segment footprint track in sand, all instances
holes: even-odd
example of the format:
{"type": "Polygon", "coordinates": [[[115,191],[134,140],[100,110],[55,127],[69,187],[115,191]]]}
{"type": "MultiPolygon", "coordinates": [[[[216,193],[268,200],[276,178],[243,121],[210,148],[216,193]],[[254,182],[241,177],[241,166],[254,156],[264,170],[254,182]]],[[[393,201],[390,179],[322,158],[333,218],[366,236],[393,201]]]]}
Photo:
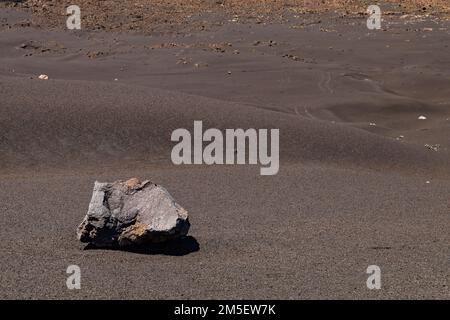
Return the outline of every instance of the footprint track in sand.
{"type": "Polygon", "coordinates": [[[334,91],[330,84],[332,80],[332,76],[331,72],[327,72],[323,74],[321,74],[318,84],[317,84],[321,92],[330,94],[334,94],[334,91]]]}

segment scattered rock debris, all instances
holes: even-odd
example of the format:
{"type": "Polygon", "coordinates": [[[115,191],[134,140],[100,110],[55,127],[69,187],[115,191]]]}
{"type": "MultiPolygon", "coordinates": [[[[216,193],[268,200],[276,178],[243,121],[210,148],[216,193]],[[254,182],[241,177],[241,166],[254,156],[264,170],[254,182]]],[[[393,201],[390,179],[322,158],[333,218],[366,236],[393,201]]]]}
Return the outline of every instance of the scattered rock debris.
{"type": "Polygon", "coordinates": [[[428,144],[425,144],[425,147],[431,150],[436,152],[439,151],[440,147],[441,147],[440,144],[436,144],[432,145],[428,144]]]}

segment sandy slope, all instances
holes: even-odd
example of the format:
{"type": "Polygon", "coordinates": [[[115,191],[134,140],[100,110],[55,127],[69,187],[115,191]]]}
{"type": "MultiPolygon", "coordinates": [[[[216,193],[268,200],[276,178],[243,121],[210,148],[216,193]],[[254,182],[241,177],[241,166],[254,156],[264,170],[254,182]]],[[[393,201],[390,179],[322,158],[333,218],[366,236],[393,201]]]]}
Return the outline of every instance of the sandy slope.
{"type": "Polygon", "coordinates": [[[427,21],[405,25],[393,18],[388,32],[369,32],[351,19],[336,24],[314,25],[301,29],[279,26],[228,25],[215,30],[176,36],[151,36],[82,32],[78,34],[18,27],[2,32],[0,39],[0,210],[2,218],[0,275],[0,298],[448,298],[449,275],[448,270],[450,163],[448,25],[427,21]],[[94,181],[122,179],[134,176],[150,179],[165,186],[191,214],[191,236],[177,248],[165,247],[135,252],[84,250],[74,233],[86,210],[94,181]],[[280,128],[280,174],[270,177],[259,176],[259,166],[173,166],[170,161],[170,133],[177,128],[192,128],[193,120],[203,120],[209,128],[280,128]],[[65,289],[65,267],[77,263],[82,269],[82,290],[75,292],[65,289]],[[365,287],[367,265],[378,264],[383,272],[383,290],[374,293],[365,287]],[[423,144],[441,144],[438,152],[427,149],[423,144]],[[48,82],[35,79],[41,72],[50,75],[48,82]],[[424,122],[416,119],[421,114],[428,116],[424,122]],[[431,25],[434,32],[422,31],[431,25]]]}
{"type": "Polygon", "coordinates": [[[293,162],[317,161],[334,165],[384,169],[396,169],[412,173],[447,174],[448,154],[444,151],[435,153],[423,147],[402,143],[391,138],[381,137],[357,128],[310,119],[300,115],[260,109],[255,107],[155,89],[135,87],[119,84],[92,83],[79,81],[63,81],[59,80],[39,81],[27,79],[3,78],[1,92],[3,97],[1,124],[3,132],[1,150],[2,169],[27,168],[38,167],[48,169],[78,165],[112,164],[127,160],[170,163],[170,151],[175,144],[170,141],[172,131],[178,128],[186,128],[192,131],[194,120],[203,120],[205,128],[218,128],[223,130],[227,128],[280,128],[280,156],[282,161],[293,162]]]}

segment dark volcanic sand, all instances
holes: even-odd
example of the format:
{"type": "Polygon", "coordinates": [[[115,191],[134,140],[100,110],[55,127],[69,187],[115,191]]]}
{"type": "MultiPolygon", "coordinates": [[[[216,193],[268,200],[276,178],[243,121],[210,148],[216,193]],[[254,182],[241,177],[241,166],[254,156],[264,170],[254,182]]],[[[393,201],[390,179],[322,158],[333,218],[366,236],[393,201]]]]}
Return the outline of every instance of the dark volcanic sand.
{"type": "MultiPolygon", "coordinates": [[[[351,298],[449,298],[450,128],[450,41],[449,22],[403,20],[396,16],[388,18],[386,31],[368,31],[364,18],[334,20],[297,28],[298,23],[262,25],[228,23],[208,31],[169,36],[58,31],[17,27],[0,31],[0,210],[2,214],[0,281],[0,298],[239,298],[351,298]],[[190,212],[191,237],[179,247],[135,252],[84,249],[74,233],[86,212],[95,180],[109,181],[134,177],[147,178],[166,187],[178,202],[190,212]],[[170,133],[178,127],[192,130],[193,120],[203,120],[205,127],[228,128],[280,128],[280,173],[275,176],[259,176],[259,166],[173,166],[170,160],[170,133]],[[66,287],[66,267],[72,263],[82,267],[82,290],[69,291],[66,287]],[[382,291],[367,290],[365,269],[372,264],[382,267],[382,291]],[[39,74],[49,74],[48,82],[36,79],[39,74]],[[441,145],[437,153],[423,145],[441,145]],[[416,119],[423,114],[428,120],[416,119]]],[[[2,10],[0,18],[14,23],[23,19],[23,13],[2,10]]]]}

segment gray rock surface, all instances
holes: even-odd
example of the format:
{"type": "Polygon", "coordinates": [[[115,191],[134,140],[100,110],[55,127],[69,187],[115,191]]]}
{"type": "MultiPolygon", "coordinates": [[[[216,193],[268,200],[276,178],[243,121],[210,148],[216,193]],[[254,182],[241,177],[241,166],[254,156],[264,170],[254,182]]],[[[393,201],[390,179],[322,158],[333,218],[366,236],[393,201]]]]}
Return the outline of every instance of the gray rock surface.
{"type": "Polygon", "coordinates": [[[77,234],[80,241],[100,247],[120,247],[150,243],[162,242],[178,238],[187,235],[190,225],[188,218],[188,212],[176,203],[166,189],[147,180],[142,182],[134,178],[127,181],[118,181],[111,183],[105,183],[95,182],[93,193],[87,214],[77,230],[77,234]]]}

